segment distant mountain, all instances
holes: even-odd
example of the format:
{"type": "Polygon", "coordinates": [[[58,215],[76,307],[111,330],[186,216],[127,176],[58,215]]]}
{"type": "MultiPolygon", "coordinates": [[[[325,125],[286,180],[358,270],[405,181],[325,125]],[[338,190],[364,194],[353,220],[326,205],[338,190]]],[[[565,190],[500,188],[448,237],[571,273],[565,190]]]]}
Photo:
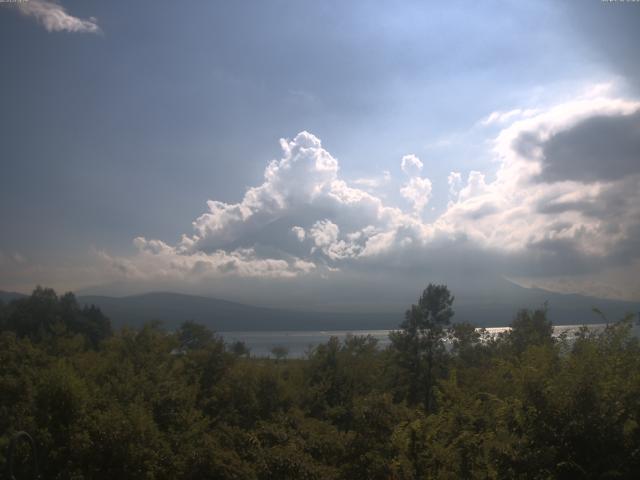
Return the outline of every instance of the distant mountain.
{"type": "Polygon", "coordinates": [[[12,292],[0,291],[0,301],[6,304],[7,303],[11,302],[13,300],[26,297],[26,295],[21,293],[16,292],[12,292]]]}
{"type": "MultiPolygon", "coordinates": [[[[78,298],[81,303],[98,305],[116,326],[123,325],[137,326],[152,320],[160,320],[170,329],[188,320],[192,320],[204,324],[217,331],[278,330],[364,330],[396,328],[403,319],[404,310],[400,309],[395,313],[328,313],[264,308],[206,297],[169,293],[151,293],[125,297],[83,296],[78,298]]],[[[637,314],[640,310],[640,303],[635,303],[591,298],[578,295],[563,295],[539,289],[526,289],[510,283],[509,289],[492,295],[485,293],[483,297],[464,295],[456,298],[454,305],[455,321],[469,321],[479,326],[504,326],[509,324],[520,308],[538,308],[547,303],[551,320],[557,325],[570,324],[601,323],[602,319],[592,311],[595,306],[605,313],[611,322],[629,313],[637,314]]]]}
{"type": "Polygon", "coordinates": [[[628,314],[638,315],[640,311],[640,302],[633,302],[603,299],[574,294],[561,294],[537,288],[524,288],[506,280],[497,289],[478,292],[471,291],[466,294],[457,295],[454,303],[455,319],[459,321],[465,320],[481,326],[503,326],[509,324],[519,309],[526,308],[530,309],[541,308],[546,304],[548,309],[548,316],[555,325],[565,325],[602,323],[603,319],[592,310],[596,307],[605,314],[608,321],[615,321],[622,318],[628,314]]]}
{"type": "MultiPolygon", "coordinates": [[[[136,327],[153,320],[159,320],[168,328],[175,328],[185,321],[192,320],[206,325],[215,331],[238,331],[327,330],[368,330],[397,328],[403,318],[404,311],[409,305],[400,306],[394,311],[362,313],[338,313],[267,308],[207,297],[164,292],[146,294],[120,297],[86,295],[77,297],[81,304],[93,304],[101,308],[116,327],[125,326],[136,327]]],[[[640,311],[640,302],[627,302],[556,293],[534,288],[524,288],[507,281],[493,283],[485,288],[479,287],[467,290],[451,288],[456,297],[454,304],[454,321],[468,321],[479,326],[504,326],[509,324],[520,308],[541,308],[546,302],[551,321],[557,325],[601,323],[603,319],[592,311],[595,306],[605,313],[609,321],[614,321],[629,313],[638,315],[640,311]]],[[[5,302],[25,296],[23,294],[0,291],[0,299],[5,302]]]]}
{"type": "Polygon", "coordinates": [[[81,304],[95,304],[110,318],[115,326],[138,326],[153,320],[159,320],[168,328],[175,328],[185,321],[192,320],[206,325],[216,331],[301,330],[356,330],[393,328],[399,324],[402,318],[402,311],[397,314],[339,313],[304,312],[257,307],[213,298],[173,293],[158,292],[125,297],[83,296],[77,298],[81,304]]]}

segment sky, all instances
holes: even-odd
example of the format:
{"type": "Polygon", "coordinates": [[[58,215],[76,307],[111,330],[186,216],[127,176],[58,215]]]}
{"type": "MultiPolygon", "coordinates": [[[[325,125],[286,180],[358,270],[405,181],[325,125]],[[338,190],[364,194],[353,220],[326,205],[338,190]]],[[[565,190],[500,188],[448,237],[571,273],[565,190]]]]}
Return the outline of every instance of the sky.
{"type": "Polygon", "coordinates": [[[61,290],[122,295],[158,289],[203,294],[267,305],[315,305],[338,309],[397,303],[413,297],[428,281],[453,283],[463,289],[496,284],[505,279],[520,285],[615,299],[640,300],[640,66],[637,49],[640,39],[640,2],[568,1],[407,2],[289,0],[158,2],[24,0],[0,3],[0,216],[0,289],[27,292],[39,283],[61,290]]]}

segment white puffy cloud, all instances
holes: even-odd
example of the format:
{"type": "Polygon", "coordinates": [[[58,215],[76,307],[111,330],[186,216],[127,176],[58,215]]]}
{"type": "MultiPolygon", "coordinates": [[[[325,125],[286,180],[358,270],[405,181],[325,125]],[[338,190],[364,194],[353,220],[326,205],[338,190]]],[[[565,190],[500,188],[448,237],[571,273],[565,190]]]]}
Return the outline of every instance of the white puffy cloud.
{"type": "Polygon", "coordinates": [[[340,230],[338,225],[327,219],[317,222],[312,226],[309,233],[309,237],[313,240],[315,247],[312,251],[319,249],[331,260],[338,260],[353,257],[357,255],[357,248],[355,244],[349,241],[349,243],[339,239],[340,230]]]}
{"type": "Polygon", "coordinates": [[[421,213],[429,201],[431,196],[432,184],[428,178],[416,177],[412,177],[400,190],[402,196],[412,203],[414,210],[417,214],[421,213]]]}
{"type": "MultiPolygon", "coordinates": [[[[402,170],[410,176],[400,193],[413,204],[408,211],[390,205],[383,199],[340,178],[339,162],[324,149],[318,137],[303,131],[291,140],[281,140],[282,157],[267,164],[262,184],[248,189],[238,203],[208,201],[208,211],[193,221],[194,232],[172,246],[158,240],[136,239],[137,254],[129,257],[105,257],[115,270],[130,278],[305,278],[320,278],[337,272],[393,269],[395,276],[406,270],[422,269],[433,274],[453,271],[489,271],[529,281],[557,278],[580,278],[581,291],[594,284],[593,276],[640,260],[640,171],[627,165],[634,142],[635,117],[640,111],[640,103],[621,99],[586,97],[517,118],[497,135],[492,146],[498,169],[492,172],[471,171],[464,182],[460,172],[452,172],[448,178],[451,201],[435,220],[427,222],[418,215],[426,206],[432,191],[431,180],[418,176],[424,165],[414,154],[402,157],[402,170]],[[596,161],[586,164],[590,174],[578,170],[581,162],[570,155],[577,151],[573,143],[587,134],[598,134],[587,122],[601,117],[628,131],[628,143],[621,146],[609,145],[610,156],[626,155],[618,168],[623,174],[603,174],[596,161]],[[549,157],[549,144],[564,154],[549,157]],[[559,171],[553,161],[575,166],[559,171]],[[562,173],[550,177],[544,173],[553,168],[562,173]],[[282,237],[273,234],[273,228],[282,228],[282,237]]],[[[636,292],[622,284],[615,287],[618,297],[636,292]]]]}
{"type": "Polygon", "coordinates": [[[248,189],[240,203],[232,204],[216,201],[207,202],[209,210],[193,222],[195,234],[191,236],[184,236],[180,246],[183,251],[194,251],[219,247],[231,243],[245,235],[255,232],[274,220],[285,215],[301,205],[309,205],[322,198],[326,199],[335,189],[334,184],[337,180],[338,162],[325,150],[321,148],[320,139],[307,132],[301,132],[291,141],[280,140],[284,155],[279,161],[272,160],[265,170],[263,185],[248,189]]]}
{"type": "Polygon", "coordinates": [[[447,179],[449,187],[449,195],[452,197],[457,197],[459,193],[460,187],[462,183],[462,176],[460,172],[450,172],[447,179]]]}
{"type": "Polygon", "coordinates": [[[337,242],[339,233],[339,226],[327,219],[317,222],[311,227],[309,235],[313,240],[316,246],[320,248],[331,246],[337,242]]]}
{"type": "Polygon", "coordinates": [[[401,162],[401,168],[404,173],[410,176],[415,176],[419,175],[423,167],[423,163],[417,156],[413,154],[409,154],[402,157],[401,162]]]}
{"type": "MultiPolygon", "coordinates": [[[[263,183],[246,191],[239,203],[207,202],[208,211],[193,222],[194,234],[186,235],[174,246],[158,240],[139,238],[134,241],[138,254],[127,258],[109,258],[109,262],[126,275],[137,278],[159,276],[229,275],[239,277],[289,277],[309,274],[315,271],[330,272],[336,270],[338,264],[388,254],[394,247],[395,238],[426,238],[430,229],[408,212],[387,205],[379,198],[340,179],[338,163],[322,146],[318,138],[307,132],[301,132],[292,140],[281,140],[282,157],[269,163],[265,171],[263,183]],[[275,224],[284,225],[297,240],[296,244],[278,243],[261,235],[262,231],[275,224]]],[[[413,199],[418,208],[427,202],[430,192],[430,181],[417,177],[414,181],[413,199]]]]}
{"type": "Polygon", "coordinates": [[[291,229],[292,232],[300,242],[304,241],[306,237],[306,234],[305,229],[299,226],[293,226],[291,229]]]}
{"type": "MultiPolygon", "coordinates": [[[[261,185],[248,189],[240,202],[234,204],[215,201],[208,201],[209,211],[194,221],[195,235],[185,235],[175,248],[180,254],[189,255],[198,252],[214,252],[220,250],[231,251],[248,238],[253,238],[260,244],[260,231],[276,222],[292,223],[288,228],[301,241],[310,238],[315,248],[306,253],[311,256],[320,252],[329,260],[352,259],[362,255],[369,238],[382,231],[393,229],[400,225],[416,225],[416,220],[398,208],[386,206],[380,198],[364,190],[351,186],[338,176],[338,161],[323,149],[319,139],[308,132],[301,132],[292,140],[281,140],[283,155],[281,159],[270,162],[265,171],[264,181],[261,185]],[[299,224],[299,217],[306,219],[306,224],[299,224]]],[[[415,200],[418,204],[425,203],[430,192],[430,182],[426,179],[416,185],[415,200]]],[[[270,245],[271,248],[280,249],[281,245],[270,245]]]]}
{"type": "Polygon", "coordinates": [[[52,32],[64,31],[68,32],[85,33],[100,33],[101,31],[95,18],[81,19],[68,14],[63,6],[54,1],[48,0],[29,0],[20,2],[17,4],[20,11],[25,15],[33,17],[44,26],[47,31],[52,32]]]}
{"type": "Polygon", "coordinates": [[[400,190],[400,194],[412,204],[414,212],[419,215],[430,200],[432,188],[432,184],[430,180],[419,176],[424,166],[422,161],[415,154],[410,154],[402,157],[401,162],[401,168],[404,173],[410,177],[406,184],[404,184],[400,190]]]}
{"type": "Polygon", "coordinates": [[[271,258],[259,256],[254,248],[248,248],[236,249],[231,251],[217,250],[211,253],[199,252],[184,254],[178,249],[159,240],[148,240],[143,237],[138,237],[133,241],[138,253],[134,257],[128,258],[112,257],[103,252],[99,255],[115,269],[122,271],[129,279],[144,280],[155,280],[162,278],[178,280],[185,277],[208,278],[230,275],[241,277],[250,277],[285,278],[292,277],[309,272],[316,267],[313,263],[291,256],[279,258],[271,258]]]}

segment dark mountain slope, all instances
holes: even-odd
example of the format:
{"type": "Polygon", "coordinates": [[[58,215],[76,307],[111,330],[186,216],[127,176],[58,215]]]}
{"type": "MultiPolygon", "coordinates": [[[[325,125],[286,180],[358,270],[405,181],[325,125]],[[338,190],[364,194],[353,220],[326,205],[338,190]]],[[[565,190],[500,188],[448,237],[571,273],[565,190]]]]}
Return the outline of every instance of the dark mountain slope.
{"type": "Polygon", "coordinates": [[[389,328],[397,325],[401,320],[403,314],[369,314],[302,312],[256,307],[228,301],[205,297],[179,294],[158,292],[125,297],[81,296],[78,301],[85,304],[96,304],[111,319],[115,326],[127,325],[137,326],[152,320],[160,320],[168,328],[173,328],[185,321],[191,320],[204,324],[217,331],[250,330],[301,330],[366,329],[389,328]]]}
{"type": "Polygon", "coordinates": [[[27,295],[20,293],[16,292],[12,292],[0,291],[0,301],[6,304],[16,299],[18,299],[26,297],[27,295]]]}
{"type": "MultiPolygon", "coordinates": [[[[374,311],[367,313],[340,313],[290,310],[259,307],[207,297],[163,292],[120,297],[88,295],[78,297],[80,304],[96,304],[111,320],[115,327],[126,325],[136,327],[153,320],[159,320],[168,328],[175,328],[183,322],[190,320],[204,324],[217,331],[300,330],[367,330],[396,328],[402,320],[404,311],[409,305],[400,306],[395,310],[382,313],[374,311]]],[[[565,295],[534,288],[526,289],[505,280],[491,284],[486,288],[479,287],[466,290],[452,286],[452,290],[456,297],[454,304],[455,315],[454,321],[468,321],[480,326],[504,326],[509,324],[520,308],[539,308],[547,303],[551,320],[555,325],[601,323],[603,319],[591,311],[595,306],[606,314],[609,321],[614,321],[629,313],[636,315],[640,312],[640,302],[628,302],[600,299],[576,295],[565,295]]],[[[25,295],[0,291],[0,299],[5,303],[25,295]]]]}

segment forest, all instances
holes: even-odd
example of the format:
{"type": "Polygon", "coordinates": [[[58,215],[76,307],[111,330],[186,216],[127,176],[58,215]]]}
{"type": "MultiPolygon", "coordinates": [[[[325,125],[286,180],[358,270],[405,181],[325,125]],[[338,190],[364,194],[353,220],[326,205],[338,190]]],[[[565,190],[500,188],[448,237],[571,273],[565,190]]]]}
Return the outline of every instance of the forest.
{"type": "MultiPolygon", "coordinates": [[[[571,479],[636,478],[640,468],[640,347],[631,316],[612,322],[601,330],[585,328],[554,338],[546,309],[515,311],[510,331],[494,337],[468,323],[455,323],[454,298],[446,286],[430,284],[406,313],[404,321],[390,334],[391,346],[382,349],[371,336],[350,336],[344,341],[333,338],[301,359],[253,357],[244,344],[229,344],[203,326],[189,321],[171,332],[153,321],[138,329],[112,329],[109,319],[96,307],[80,305],[71,292],[60,296],[50,289],[38,287],[30,296],[0,306],[0,469],[7,470],[9,442],[16,432],[27,431],[35,441],[39,476],[45,479],[514,479],[571,479]]],[[[15,453],[15,478],[32,478],[32,455],[24,442],[15,453]]]]}

